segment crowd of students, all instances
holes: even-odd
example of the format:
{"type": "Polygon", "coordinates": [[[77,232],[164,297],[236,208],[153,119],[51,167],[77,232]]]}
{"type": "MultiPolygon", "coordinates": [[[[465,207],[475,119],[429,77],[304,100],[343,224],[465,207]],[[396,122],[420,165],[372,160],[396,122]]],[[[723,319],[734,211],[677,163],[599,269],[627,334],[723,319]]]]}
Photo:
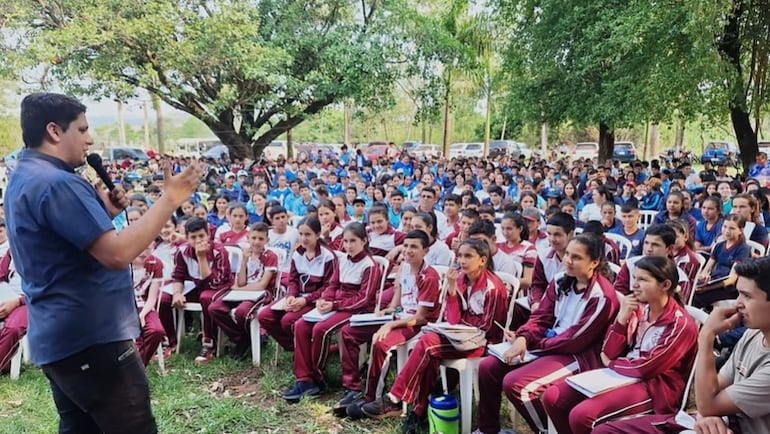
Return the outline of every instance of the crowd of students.
{"type": "MultiPolygon", "coordinates": [[[[411,406],[403,432],[415,432],[424,424],[442,360],[479,357],[477,431],[488,434],[501,431],[500,408],[504,394],[535,432],[545,432],[550,421],[559,433],[622,432],[656,433],[662,423],[671,432],[686,429],[675,420],[691,370],[695,365],[696,432],[719,432],[770,433],[770,407],[760,405],[770,394],[770,322],[762,312],[770,306],[770,284],[760,278],[770,271],[770,258],[756,258],[746,240],[766,249],[770,223],[769,190],[752,179],[732,179],[722,166],[695,173],[688,164],[635,162],[623,168],[616,162],[518,160],[416,160],[405,152],[394,162],[387,158],[371,163],[344,156],[305,161],[281,161],[247,171],[239,161],[211,161],[210,177],[223,181],[212,194],[196,193],[163,228],[157,239],[133,264],[136,303],[143,334],[136,342],[146,365],[162,345],[165,358],[179,345],[173,311],[192,301],[202,305],[201,349],[194,361],[204,365],[214,357],[218,329],[232,342],[231,357],[244,360],[251,350],[248,321],[257,317],[263,336],[293,354],[294,382],[282,397],[291,402],[323,393],[327,387],[326,361],[335,346],[340,347],[342,390],[333,411],[337,416],[381,418],[401,415],[404,402],[411,406]],[[576,374],[605,367],[641,381],[589,399],[564,380],[576,374]],[[460,347],[438,330],[420,331],[437,320],[476,327],[487,344],[511,343],[501,359],[487,354],[485,345],[460,347]],[[387,386],[392,351],[410,341],[411,354],[391,385],[387,386]],[[352,315],[374,312],[391,319],[384,324],[357,326],[349,322],[352,315]],[[508,316],[513,290],[499,278],[503,273],[517,277],[524,295],[508,316]],[[713,312],[698,337],[698,327],[684,307],[690,305],[713,312]],[[261,291],[262,297],[244,301],[225,301],[230,291],[261,291]],[[237,270],[232,270],[227,245],[241,249],[244,256],[237,270]],[[362,374],[359,363],[362,343],[369,346],[368,370],[362,374]],[[656,212],[649,227],[641,228],[640,214],[656,212]],[[714,347],[723,352],[717,374],[714,347]],[[528,353],[538,358],[521,362],[528,353]],[[727,299],[726,307],[712,307],[727,299]]],[[[0,318],[7,321],[0,333],[0,368],[4,369],[26,327],[19,327],[24,296],[0,304],[0,318]]],[[[158,177],[142,191],[125,182],[132,204],[116,227],[134,223],[162,193],[158,177]]],[[[0,264],[0,277],[12,282],[12,262],[8,253],[0,264]]],[[[179,157],[173,161],[179,171],[187,162],[179,157]]]]}

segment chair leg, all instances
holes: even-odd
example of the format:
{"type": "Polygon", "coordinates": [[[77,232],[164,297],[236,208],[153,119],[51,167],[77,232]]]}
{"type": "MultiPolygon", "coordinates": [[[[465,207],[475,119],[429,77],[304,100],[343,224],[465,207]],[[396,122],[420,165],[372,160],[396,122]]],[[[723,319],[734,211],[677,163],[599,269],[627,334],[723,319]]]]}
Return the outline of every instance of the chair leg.
{"type": "MultiPolygon", "coordinates": [[[[252,361],[253,366],[257,367],[260,366],[261,360],[261,353],[260,330],[259,320],[255,317],[249,321],[251,343],[252,361]]],[[[278,350],[276,347],[276,356],[278,350]]]]}
{"type": "Polygon", "coordinates": [[[448,388],[446,372],[446,367],[444,366],[440,366],[440,374],[442,385],[442,389],[444,394],[448,394],[448,388]]]}
{"type": "Polygon", "coordinates": [[[461,392],[461,430],[462,434],[471,434],[472,405],[473,399],[473,370],[468,366],[460,372],[461,392]]]}
{"type": "Polygon", "coordinates": [[[22,338],[20,343],[22,351],[22,361],[27,364],[31,363],[31,353],[27,336],[26,337],[26,333],[22,338]]]}
{"type": "Polygon", "coordinates": [[[156,350],[156,355],[158,359],[158,364],[160,373],[162,376],[166,374],[165,365],[165,360],[164,356],[163,347],[162,345],[159,345],[157,351],[156,350]]]}
{"type": "Polygon", "coordinates": [[[183,338],[186,325],[185,324],[185,319],[184,310],[180,309],[176,309],[177,315],[177,340],[176,353],[179,354],[181,347],[182,338],[183,338]]]}
{"type": "MultiPolygon", "coordinates": [[[[408,351],[407,346],[408,345],[404,344],[397,347],[396,351],[397,367],[397,373],[401,372],[401,371],[405,365],[408,355],[408,351]]],[[[406,402],[402,402],[402,415],[404,418],[407,414],[407,410],[408,410],[406,402]]]]}
{"type": "Polygon", "coordinates": [[[18,345],[16,350],[14,354],[11,359],[10,374],[10,380],[18,380],[20,375],[20,371],[22,360],[22,354],[23,350],[21,345],[18,345]]]}
{"type": "Polygon", "coordinates": [[[221,357],[221,354],[223,350],[224,345],[224,341],[222,332],[221,328],[217,330],[216,351],[216,355],[218,358],[221,357]]]}

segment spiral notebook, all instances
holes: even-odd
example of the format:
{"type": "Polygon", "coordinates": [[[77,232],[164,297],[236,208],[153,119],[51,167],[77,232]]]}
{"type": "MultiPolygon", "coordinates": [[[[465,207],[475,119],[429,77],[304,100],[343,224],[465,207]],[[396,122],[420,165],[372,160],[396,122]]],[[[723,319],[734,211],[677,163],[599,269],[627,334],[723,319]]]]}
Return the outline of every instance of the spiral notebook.
{"type": "Polygon", "coordinates": [[[531,362],[539,357],[538,355],[528,352],[530,351],[525,352],[523,359],[519,358],[514,359],[511,364],[506,362],[504,356],[505,352],[512,347],[511,343],[507,341],[502,342],[497,344],[491,344],[487,346],[487,353],[495,357],[504,363],[514,365],[531,362]]]}
{"type": "Polygon", "coordinates": [[[639,382],[639,378],[628,377],[620,374],[609,368],[602,368],[585,372],[566,378],[566,382],[572,387],[586,396],[590,398],[616,389],[621,387],[639,382]]]}

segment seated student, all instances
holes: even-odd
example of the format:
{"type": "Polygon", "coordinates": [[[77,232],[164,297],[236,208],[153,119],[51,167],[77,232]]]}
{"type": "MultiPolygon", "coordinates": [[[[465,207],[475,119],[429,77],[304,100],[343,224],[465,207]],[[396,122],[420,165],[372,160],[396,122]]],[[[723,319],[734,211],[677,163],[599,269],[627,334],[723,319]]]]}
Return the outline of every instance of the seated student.
{"type": "Polygon", "coordinates": [[[343,234],[343,244],[346,255],[337,262],[335,271],[320,297],[315,301],[315,307],[321,315],[332,311],[330,318],[317,322],[309,322],[301,318],[295,323],[294,342],[294,372],[296,384],[282,396],[288,401],[296,401],[305,396],[316,396],[325,387],[323,372],[329,348],[329,338],[348,323],[349,319],[353,314],[373,312],[376,304],[376,295],[380,285],[382,272],[379,266],[374,260],[367,247],[367,237],[365,227],[358,223],[352,223],[345,227],[343,234]]]}
{"type": "Polygon", "coordinates": [[[546,251],[550,248],[550,245],[547,233],[541,230],[542,221],[542,216],[537,208],[530,207],[522,210],[521,215],[526,221],[529,234],[528,241],[534,245],[535,245],[536,249],[546,251]]]}
{"type": "Polygon", "coordinates": [[[341,416],[361,417],[360,406],[381,396],[390,363],[390,355],[392,350],[417,335],[424,324],[435,321],[438,317],[439,275],[432,267],[425,263],[424,258],[428,251],[429,239],[426,233],[418,230],[409,232],[403,242],[403,259],[389,305],[380,312],[384,315],[392,315],[393,320],[383,325],[363,326],[352,327],[349,323],[342,328],[340,340],[344,346],[341,363],[343,386],[346,390],[341,399],[333,407],[334,414],[341,416]],[[358,364],[359,345],[368,341],[372,342],[365,397],[361,394],[361,373],[358,364]]]}
{"type": "Polygon", "coordinates": [[[666,198],[665,203],[665,209],[658,212],[655,216],[652,223],[657,224],[664,223],[671,220],[678,219],[683,219],[687,221],[689,225],[688,227],[690,238],[694,238],[695,232],[696,220],[684,210],[684,197],[680,191],[671,191],[666,198]]]}
{"type": "Polygon", "coordinates": [[[333,202],[326,200],[322,200],[317,204],[318,212],[318,219],[321,225],[321,239],[325,244],[328,247],[333,250],[342,250],[342,236],[343,228],[335,212],[336,207],[333,202]]]}
{"type": "MultiPolygon", "coordinates": [[[[538,257],[533,272],[532,283],[528,292],[528,297],[530,305],[530,311],[536,310],[550,283],[558,273],[564,270],[563,260],[568,243],[574,237],[575,221],[571,215],[562,212],[554,215],[546,222],[546,231],[548,235],[548,240],[551,246],[550,249],[543,251],[538,251],[538,257]]],[[[514,322],[517,317],[516,313],[514,313],[514,322]]]]}
{"type": "MultiPolygon", "coordinates": [[[[452,252],[446,244],[438,239],[438,228],[435,223],[434,215],[432,213],[418,212],[411,217],[411,230],[421,230],[429,235],[430,243],[429,250],[425,257],[425,261],[428,265],[433,266],[437,265],[444,266],[448,266],[452,264],[452,260],[454,256],[452,252]]],[[[397,246],[385,257],[392,262],[397,261],[402,250],[402,246],[397,246]]]]}
{"type": "Polygon", "coordinates": [[[0,327],[0,373],[9,372],[11,359],[16,352],[20,341],[25,334],[28,326],[26,301],[21,288],[21,277],[15,270],[9,249],[0,261],[0,284],[4,287],[2,291],[11,297],[0,301],[0,322],[4,323],[0,327]]]}
{"type": "Polygon", "coordinates": [[[229,203],[228,199],[226,197],[219,195],[221,196],[215,196],[209,199],[209,201],[214,201],[214,208],[209,212],[208,217],[208,222],[218,228],[219,227],[227,222],[227,207],[229,203]]]}
{"type": "MultiPolygon", "coordinates": [[[[674,230],[677,236],[674,244],[672,247],[670,256],[674,261],[676,265],[686,273],[690,282],[696,282],[697,276],[700,266],[696,253],[692,249],[693,245],[687,221],[682,219],[675,219],[667,222],[674,230]]],[[[692,289],[692,285],[686,290],[692,289]]]]}
{"type": "Polygon", "coordinates": [[[623,258],[632,256],[634,251],[638,247],[640,255],[645,232],[639,228],[638,224],[639,218],[639,210],[632,204],[627,203],[621,207],[620,217],[621,225],[609,231],[609,233],[619,235],[627,239],[631,242],[631,246],[632,253],[625,252],[625,247],[621,249],[620,253],[623,258]]]}
{"type": "Polygon", "coordinates": [[[503,215],[501,227],[506,243],[498,243],[497,248],[512,259],[520,263],[523,270],[520,279],[520,287],[524,290],[528,290],[531,285],[534,267],[537,259],[537,251],[534,245],[527,240],[529,237],[527,224],[524,219],[519,213],[512,212],[508,212],[503,215]]]}
{"type": "Polygon", "coordinates": [[[721,202],[718,197],[710,196],[703,200],[700,208],[703,216],[703,220],[698,222],[696,226],[694,242],[695,248],[697,252],[701,252],[710,253],[713,247],[721,233],[722,218],[721,213],[721,202]]]}
{"type": "MultiPolygon", "coordinates": [[[[488,244],[480,240],[468,239],[461,244],[457,261],[461,270],[451,268],[447,273],[447,291],[445,320],[453,324],[462,324],[477,327],[484,332],[489,343],[499,343],[502,338],[502,331],[494,322],[505,322],[507,309],[507,291],[503,283],[492,271],[493,266],[488,244]]],[[[369,417],[377,419],[401,415],[403,401],[413,404],[413,409],[404,423],[402,433],[415,433],[427,419],[428,398],[438,377],[440,361],[444,359],[454,359],[483,356],[485,350],[484,346],[468,351],[459,351],[443,336],[430,332],[422,335],[403,368],[398,374],[391,389],[378,400],[366,404],[361,407],[362,412],[369,417]]]]}
{"type": "Polygon", "coordinates": [[[472,209],[466,209],[462,211],[458,227],[458,229],[447,237],[445,241],[452,251],[456,254],[462,241],[468,238],[468,230],[472,224],[480,219],[478,212],[472,209]]]}
{"type": "Polygon", "coordinates": [[[404,193],[397,189],[393,189],[389,194],[388,207],[389,222],[391,226],[395,228],[399,227],[402,213],[402,208],[401,208],[404,203],[404,193]]]}
{"type": "Polygon", "coordinates": [[[265,223],[256,223],[248,228],[248,240],[249,246],[244,252],[244,256],[236,276],[236,281],[232,291],[264,291],[265,295],[257,301],[228,302],[220,298],[211,303],[208,312],[216,326],[220,328],[235,346],[230,355],[237,360],[242,360],[247,356],[251,346],[248,330],[248,320],[257,313],[258,308],[272,301],[278,265],[278,258],[275,253],[265,248],[267,241],[269,229],[265,223]]]}
{"type": "Polygon", "coordinates": [[[439,240],[445,240],[450,235],[456,232],[461,228],[459,223],[461,215],[460,212],[462,206],[461,204],[462,200],[459,195],[449,194],[444,197],[443,204],[443,212],[446,218],[446,224],[443,229],[444,233],[439,232],[439,240]]]}
{"type": "Polygon", "coordinates": [[[768,246],[768,232],[764,225],[760,220],[761,212],[759,205],[755,197],[750,194],[740,194],[732,197],[732,212],[739,215],[746,220],[744,232],[745,238],[759,243],[766,247],[768,246]]]}
{"type": "Polygon", "coordinates": [[[503,272],[518,277],[515,266],[512,264],[515,260],[509,255],[498,248],[495,239],[495,225],[487,220],[481,219],[469,227],[468,233],[470,239],[479,239],[489,244],[495,272],[503,272]]]}
{"type": "Polygon", "coordinates": [[[286,351],[294,351],[294,325],[303,315],[311,310],[324,288],[330,282],[337,261],[335,253],[321,241],[320,236],[322,230],[319,220],[305,219],[297,227],[300,237],[299,245],[292,255],[286,297],[272,303],[258,312],[259,325],[286,351]]]}
{"type": "MultiPolygon", "coordinates": [[[[736,307],[715,308],[703,326],[698,337],[694,384],[695,398],[698,412],[695,424],[695,433],[770,433],[770,406],[766,405],[770,398],[770,353],[767,342],[770,342],[770,293],[770,258],[764,257],[759,259],[751,259],[736,265],[738,295],[736,307]],[[742,321],[749,330],[742,336],[726,364],[717,373],[713,355],[713,343],[716,336],[735,327],[742,321]],[[723,419],[724,415],[733,418],[737,423],[729,428],[723,419]]],[[[661,433],[659,425],[674,425],[667,432],[680,432],[684,429],[673,429],[676,425],[673,421],[673,414],[661,415],[656,414],[604,424],[595,429],[593,434],[650,434],[661,433]]]]}
{"type": "Polygon", "coordinates": [[[177,346],[176,326],[173,319],[172,308],[182,309],[187,301],[199,302],[202,307],[203,322],[202,327],[202,345],[201,350],[195,361],[200,364],[205,364],[213,357],[215,332],[214,324],[208,313],[208,308],[211,303],[225,294],[232,286],[234,281],[227,251],[222,245],[211,243],[207,221],[195,217],[188,220],[185,226],[187,243],[179,249],[174,258],[174,270],[172,274],[173,288],[173,295],[165,293],[161,296],[161,309],[159,314],[168,338],[170,350],[177,346]],[[192,281],[195,286],[190,292],[183,293],[185,281],[192,281]]]}
{"type": "Polygon", "coordinates": [[[679,279],[679,270],[670,258],[657,256],[647,256],[638,261],[634,268],[634,281],[632,292],[623,299],[617,316],[605,338],[601,356],[602,364],[619,374],[640,379],[639,383],[629,385],[588,398],[564,381],[548,388],[543,395],[543,405],[555,428],[560,434],[589,434],[596,426],[609,420],[652,412],[656,414],[670,414],[677,411],[694,361],[697,327],[677,296],[677,283],[679,279]]]}
{"type": "Polygon", "coordinates": [[[731,214],[724,218],[722,229],[722,235],[723,241],[717,242],[708,261],[705,266],[699,280],[703,284],[712,280],[728,277],[727,279],[710,285],[700,285],[696,287],[693,305],[702,308],[709,308],[716,301],[728,299],[734,299],[737,295],[735,284],[737,277],[732,271],[735,264],[748,260],[751,256],[750,249],[745,242],[743,230],[746,221],[739,214],[731,214]]]}
{"type": "Polygon", "coordinates": [[[352,206],[351,221],[354,222],[365,223],[364,219],[365,215],[366,207],[366,202],[363,198],[357,197],[352,201],[352,206]]]}
{"type": "Polygon", "coordinates": [[[227,245],[236,245],[245,250],[249,248],[248,237],[248,226],[247,228],[248,214],[244,204],[237,202],[232,202],[228,205],[227,214],[227,223],[219,227],[215,233],[214,241],[220,244],[227,245]]]}
{"type": "Polygon", "coordinates": [[[616,216],[616,212],[618,207],[615,203],[611,202],[604,202],[601,207],[601,221],[602,225],[606,231],[610,231],[614,229],[619,228],[622,224],[620,220],[616,216]]]}
{"type": "Polygon", "coordinates": [[[145,366],[149,364],[163,340],[166,333],[156,310],[157,303],[163,278],[163,263],[156,257],[151,254],[153,248],[149,247],[132,261],[133,272],[132,272],[135,301],[138,310],[141,329],[140,337],[136,341],[140,356],[145,366]]]}
{"type": "Polygon", "coordinates": [[[603,336],[618,310],[618,301],[611,283],[603,274],[607,272],[604,254],[604,244],[600,238],[592,234],[580,234],[570,241],[565,252],[565,271],[557,275],[549,285],[542,301],[526,323],[514,332],[506,330],[505,337],[513,346],[504,354],[507,364],[492,356],[487,356],[479,365],[478,379],[480,400],[478,405],[477,419],[479,431],[486,434],[498,433],[500,429],[501,390],[505,394],[535,432],[544,432],[547,420],[539,397],[549,386],[570,375],[602,366],[599,354],[603,336]],[[538,351],[539,358],[527,364],[511,364],[515,359],[522,358],[526,351],[538,351]]]}
{"type": "Polygon", "coordinates": [[[279,248],[286,252],[284,260],[279,266],[279,271],[281,272],[284,286],[288,283],[286,281],[289,271],[291,258],[299,240],[299,235],[296,229],[289,225],[289,215],[285,208],[278,206],[270,207],[269,216],[273,226],[270,229],[268,236],[268,246],[279,248]]]}
{"type": "Polygon", "coordinates": [[[608,262],[613,264],[620,265],[620,249],[614,241],[604,236],[604,228],[601,222],[594,220],[584,223],[583,233],[590,233],[599,236],[603,241],[605,245],[605,255],[608,262]]]}
{"type": "Polygon", "coordinates": [[[380,205],[374,205],[369,210],[367,215],[368,225],[368,242],[370,251],[373,255],[385,257],[404,241],[405,233],[396,230],[389,224],[387,207],[380,205]]]}

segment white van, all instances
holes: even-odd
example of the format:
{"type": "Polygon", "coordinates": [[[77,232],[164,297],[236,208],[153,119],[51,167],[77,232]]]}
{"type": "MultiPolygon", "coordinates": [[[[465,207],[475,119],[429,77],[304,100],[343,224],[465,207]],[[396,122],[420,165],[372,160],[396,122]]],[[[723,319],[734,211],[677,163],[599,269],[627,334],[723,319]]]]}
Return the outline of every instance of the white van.
{"type": "Polygon", "coordinates": [[[595,142],[581,142],[574,145],[573,154],[573,159],[577,159],[581,158],[586,159],[590,159],[597,158],[599,153],[599,144],[595,142]]]}
{"type": "Polygon", "coordinates": [[[459,158],[461,157],[466,158],[470,157],[483,158],[483,143],[455,143],[450,146],[449,151],[449,158],[459,158]]]}

